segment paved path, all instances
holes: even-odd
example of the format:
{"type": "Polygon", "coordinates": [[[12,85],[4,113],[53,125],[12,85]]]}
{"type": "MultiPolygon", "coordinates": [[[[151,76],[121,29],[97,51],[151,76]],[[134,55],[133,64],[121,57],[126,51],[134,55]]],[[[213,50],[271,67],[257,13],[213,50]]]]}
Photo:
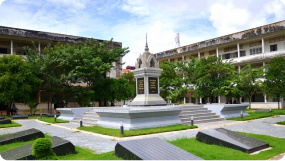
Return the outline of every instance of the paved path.
{"type": "Polygon", "coordinates": [[[121,138],[114,137],[91,133],[82,131],[80,132],[76,129],[79,125],[71,123],[66,123],[47,125],[46,123],[35,120],[21,120],[15,121],[25,126],[23,127],[4,129],[0,129],[0,134],[17,132],[25,129],[34,128],[41,130],[43,132],[53,136],[57,136],[61,137],[70,141],[75,145],[89,148],[93,150],[97,153],[101,153],[111,151],[113,151],[117,141],[121,141],[125,140],[136,139],[151,137],[159,137],[163,139],[169,140],[173,140],[179,138],[186,137],[190,138],[195,137],[198,131],[205,129],[221,127],[226,128],[230,130],[250,133],[263,134],[283,138],[285,138],[285,126],[278,126],[273,124],[276,122],[285,120],[285,116],[280,116],[278,117],[269,118],[246,122],[230,121],[222,121],[210,123],[198,124],[199,129],[193,129],[180,131],[170,132],[140,136],[121,138]]]}

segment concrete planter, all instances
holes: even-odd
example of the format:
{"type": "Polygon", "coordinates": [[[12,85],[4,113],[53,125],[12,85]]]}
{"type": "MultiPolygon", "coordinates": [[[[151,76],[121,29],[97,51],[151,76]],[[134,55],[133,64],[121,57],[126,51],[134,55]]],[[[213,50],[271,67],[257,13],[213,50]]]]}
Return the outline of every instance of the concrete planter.
{"type": "Polygon", "coordinates": [[[121,121],[123,121],[123,125],[125,130],[138,129],[154,127],[168,126],[169,125],[180,124],[181,122],[179,115],[181,111],[181,107],[169,107],[171,108],[165,107],[131,107],[129,108],[99,108],[101,109],[96,108],[95,111],[99,116],[99,119],[97,123],[100,126],[110,128],[119,129],[121,121]]]}
{"type": "Polygon", "coordinates": [[[241,111],[243,112],[243,116],[249,116],[249,114],[245,112],[246,108],[250,105],[248,104],[214,104],[216,105],[213,104],[209,105],[204,105],[205,108],[207,108],[218,115],[222,118],[226,118],[224,119],[231,118],[240,117],[241,111]]]}
{"type": "Polygon", "coordinates": [[[91,107],[82,107],[78,108],[57,108],[57,112],[58,111],[62,114],[57,118],[60,119],[70,121],[76,118],[77,117],[78,117],[86,112],[89,112],[87,111],[94,109],[91,107]]]}

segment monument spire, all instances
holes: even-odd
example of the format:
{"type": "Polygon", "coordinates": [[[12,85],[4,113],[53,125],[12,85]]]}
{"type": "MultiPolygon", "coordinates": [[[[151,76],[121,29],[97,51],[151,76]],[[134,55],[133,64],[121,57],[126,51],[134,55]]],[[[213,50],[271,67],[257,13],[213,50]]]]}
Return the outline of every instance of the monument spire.
{"type": "Polygon", "coordinates": [[[146,42],[145,51],[149,51],[148,45],[147,42],[147,32],[146,35],[146,42]]]}

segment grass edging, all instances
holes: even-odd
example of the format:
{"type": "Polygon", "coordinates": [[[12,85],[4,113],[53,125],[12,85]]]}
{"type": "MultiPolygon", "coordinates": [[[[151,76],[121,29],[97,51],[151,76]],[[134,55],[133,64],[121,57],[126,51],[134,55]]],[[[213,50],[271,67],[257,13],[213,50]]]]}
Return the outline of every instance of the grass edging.
{"type": "Polygon", "coordinates": [[[285,115],[285,110],[281,109],[273,109],[271,113],[267,112],[259,112],[257,113],[250,109],[246,110],[246,112],[251,116],[244,116],[242,120],[240,117],[234,118],[228,118],[227,120],[241,121],[245,121],[259,119],[261,118],[272,117],[280,115],[285,115]]]}
{"type": "Polygon", "coordinates": [[[158,133],[176,131],[198,128],[197,126],[191,126],[179,124],[175,125],[173,125],[162,127],[148,128],[142,129],[128,130],[130,131],[125,130],[124,133],[125,134],[120,134],[120,129],[116,129],[106,128],[98,126],[89,126],[78,127],[77,129],[101,134],[110,136],[123,137],[134,136],[151,134],[158,133]]]}
{"type": "Polygon", "coordinates": [[[281,122],[276,122],[276,124],[283,125],[285,125],[285,121],[279,121],[281,122]]]}
{"type": "Polygon", "coordinates": [[[4,128],[17,127],[22,126],[22,125],[13,121],[11,121],[11,124],[0,124],[0,128],[4,128]]]}
{"type": "Polygon", "coordinates": [[[58,119],[56,119],[56,122],[54,121],[54,117],[42,117],[44,118],[39,118],[38,120],[49,123],[63,123],[68,123],[69,121],[58,119]]]}

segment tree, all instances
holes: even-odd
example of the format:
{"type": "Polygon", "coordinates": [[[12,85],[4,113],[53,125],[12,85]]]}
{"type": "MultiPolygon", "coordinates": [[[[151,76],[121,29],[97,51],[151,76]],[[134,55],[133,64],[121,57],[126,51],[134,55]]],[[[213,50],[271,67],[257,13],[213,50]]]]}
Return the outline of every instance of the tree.
{"type": "Polygon", "coordinates": [[[24,61],[22,56],[8,55],[10,56],[4,56],[0,58],[0,102],[4,102],[8,106],[7,111],[7,115],[11,114],[10,113],[10,109],[14,101],[18,101],[21,100],[26,103],[33,99],[37,90],[40,80],[34,75],[33,70],[30,64],[24,61]]]}
{"type": "Polygon", "coordinates": [[[134,77],[134,73],[132,72],[125,72],[127,73],[123,73],[120,77],[120,79],[124,79],[128,81],[129,85],[132,87],[133,93],[133,98],[136,94],[136,78],[134,77]]]}
{"type": "Polygon", "coordinates": [[[188,88],[185,84],[183,87],[184,82],[183,78],[177,74],[175,70],[177,67],[176,63],[165,61],[164,62],[160,63],[160,68],[163,69],[163,70],[159,79],[160,87],[160,93],[161,97],[165,99],[169,99],[174,103],[179,103],[183,97],[184,98],[186,96],[188,88]]]}
{"type": "MultiPolygon", "coordinates": [[[[37,49],[35,50],[28,48],[25,49],[27,56],[27,61],[31,63],[38,72],[37,75],[42,81],[41,88],[45,89],[48,93],[49,99],[49,103],[54,95],[63,95],[60,97],[64,98],[73,96],[83,105],[90,100],[94,92],[97,93],[103,92],[94,87],[98,85],[106,83],[103,79],[106,79],[106,73],[110,71],[113,66],[113,63],[120,63],[119,59],[129,52],[128,48],[114,47],[114,42],[110,41],[99,42],[91,39],[85,43],[77,43],[72,45],[59,43],[53,46],[49,45],[43,50],[45,54],[41,54],[37,49]],[[76,92],[71,94],[70,91],[76,92]],[[81,87],[74,87],[75,85],[81,87]],[[78,98],[83,97],[85,98],[78,98]]],[[[101,103],[100,94],[98,94],[99,98],[99,104],[101,103]]]]}
{"type": "Polygon", "coordinates": [[[282,57],[275,57],[277,58],[273,58],[269,63],[270,66],[267,72],[265,72],[265,80],[263,84],[264,88],[264,91],[267,97],[270,98],[277,97],[278,99],[278,109],[280,109],[280,104],[279,106],[280,98],[281,97],[285,97],[285,89],[284,91],[285,83],[285,59],[282,57]]]}
{"type": "Polygon", "coordinates": [[[256,69],[252,68],[250,64],[248,64],[244,67],[243,67],[241,71],[240,70],[239,79],[240,81],[238,82],[237,87],[238,88],[242,91],[243,91],[243,96],[244,96],[249,99],[249,103],[250,103],[249,109],[251,109],[251,103],[252,97],[256,92],[261,90],[260,86],[261,88],[262,80],[259,78],[265,73],[263,72],[264,66],[261,67],[256,69]]]}
{"type": "Polygon", "coordinates": [[[69,70],[71,70],[69,66],[64,63],[66,61],[64,55],[65,57],[67,49],[65,48],[70,49],[68,43],[66,46],[62,44],[58,43],[52,47],[49,43],[47,46],[44,50],[45,54],[40,53],[40,51],[34,46],[35,49],[30,49],[32,48],[26,47],[24,49],[27,55],[26,59],[32,66],[35,72],[35,74],[41,81],[40,88],[45,89],[48,95],[48,111],[51,112],[50,109],[50,102],[51,102],[54,95],[58,95],[60,93],[64,93],[63,90],[67,88],[63,88],[67,86],[68,86],[69,83],[66,76],[69,70]]]}
{"type": "Polygon", "coordinates": [[[194,95],[194,97],[200,97],[205,98],[214,96],[216,97],[222,95],[228,94],[227,87],[229,88],[231,85],[233,80],[232,79],[235,72],[234,68],[235,67],[230,64],[230,62],[224,62],[219,58],[214,56],[210,56],[207,58],[202,58],[196,59],[192,56],[190,62],[184,60],[178,63],[177,62],[178,69],[177,67],[178,71],[186,72],[185,73],[185,79],[187,84],[195,88],[194,95]]]}

